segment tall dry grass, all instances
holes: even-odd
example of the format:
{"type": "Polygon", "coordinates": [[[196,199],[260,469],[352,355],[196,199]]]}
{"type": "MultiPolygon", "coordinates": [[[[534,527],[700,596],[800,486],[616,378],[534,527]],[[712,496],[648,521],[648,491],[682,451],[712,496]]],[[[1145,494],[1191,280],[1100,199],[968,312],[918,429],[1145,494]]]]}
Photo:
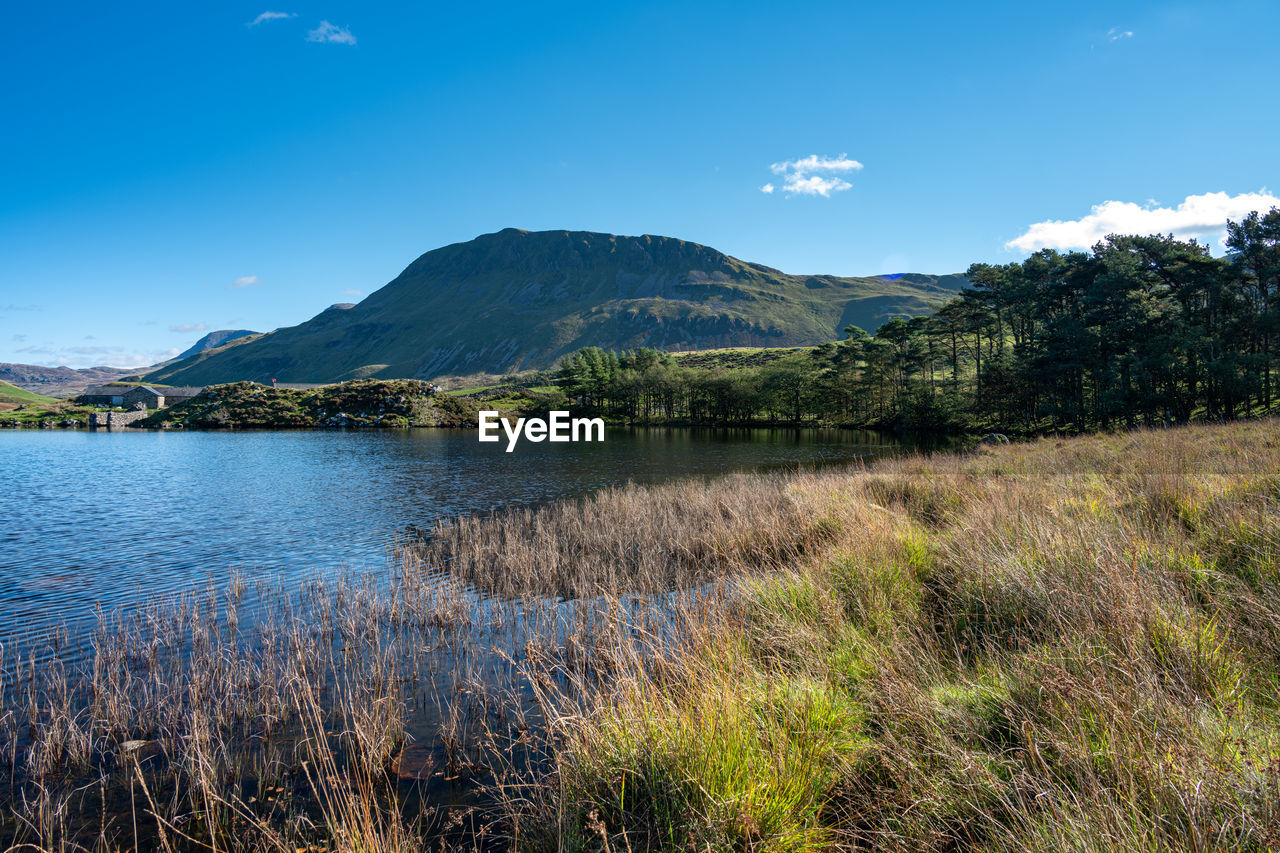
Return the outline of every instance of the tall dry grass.
{"type": "Polygon", "coordinates": [[[1280,437],[1274,422],[1041,441],[967,455],[883,460],[864,472],[822,474],[804,485],[821,491],[834,531],[821,551],[808,552],[782,571],[772,566],[739,585],[701,629],[631,656],[633,665],[609,682],[576,686],[546,703],[558,707],[547,771],[521,792],[523,845],[545,849],[670,849],[1116,850],[1276,849],[1280,839],[1280,437]]]}
{"type": "Polygon", "coordinates": [[[448,847],[628,851],[668,849],[1109,850],[1273,849],[1280,846],[1280,440],[1275,421],[1031,442],[963,455],[898,458],[858,468],[611,489],[577,502],[442,522],[424,545],[398,552],[386,576],[321,578],[292,591],[247,581],[138,614],[103,617],[90,658],[79,661],[66,637],[48,656],[3,659],[0,749],[7,785],[5,837],[34,849],[407,850],[448,847]]]}
{"type": "Polygon", "coordinates": [[[447,566],[450,573],[484,592],[504,597],[553,596],[579,600],[599,595],[654,594],[695,586],[732,574],[778,568],[792,564],[830,537],[833,527],[816,474],[782,476],[742,473],[709,482],[692,480],[650,487],[610,486],[582,500],[559,502],[548,507],[504,510],[486,517],[467,516],[439,522],[421,554],[426,565],[447,566]]]}

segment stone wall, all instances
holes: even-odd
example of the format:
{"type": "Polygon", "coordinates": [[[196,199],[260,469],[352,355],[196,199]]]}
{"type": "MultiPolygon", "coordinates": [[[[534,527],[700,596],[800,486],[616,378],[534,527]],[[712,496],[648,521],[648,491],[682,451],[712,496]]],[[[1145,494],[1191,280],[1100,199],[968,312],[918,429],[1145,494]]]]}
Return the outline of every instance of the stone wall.
{"type": "Polygon", "coordinates": [[[144,410],[125,412],[100,412],[90,413],[89,429],[118,429],[128,427],[134,423],[148,416],[149,412],[144,410]]]}

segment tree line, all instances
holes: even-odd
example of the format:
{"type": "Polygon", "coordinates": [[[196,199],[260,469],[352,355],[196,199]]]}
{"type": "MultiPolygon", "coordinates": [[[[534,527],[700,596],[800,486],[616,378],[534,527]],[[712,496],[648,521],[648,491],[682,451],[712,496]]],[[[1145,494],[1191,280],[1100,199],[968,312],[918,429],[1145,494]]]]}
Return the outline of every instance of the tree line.
{"type": "Polygon", "coordinates": [[[794,352],[757,367],[687,367],[667,353],[644,348],[618,353],[588,347],[561,361],[556,380],[577,406],[623,422],[679,422],[712,424],[825,423],[930,431],[997,429],[1020,433],[1179,423],[1194,419],[1230,419],[1272,413],[1280,390],[1276,384],[1280,310],[1280,209],[1227,223],[1227,256],[1214,258],[1207,245],[1166,236],[1110,236],[1087,252],[1039,251],[1023,261],[1000,265],[974,264],[966,272],[972,286],[929,316],[892,319],[872,334],[849,326],[844,340],[794,352]]]}

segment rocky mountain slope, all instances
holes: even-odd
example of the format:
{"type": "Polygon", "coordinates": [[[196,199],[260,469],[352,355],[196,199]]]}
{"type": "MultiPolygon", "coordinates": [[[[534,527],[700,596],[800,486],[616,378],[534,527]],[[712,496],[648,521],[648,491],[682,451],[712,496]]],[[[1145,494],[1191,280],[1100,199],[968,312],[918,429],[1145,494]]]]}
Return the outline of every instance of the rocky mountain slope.
{"type": "Polygon", "coordinates": [[[189,348],[177,356],[172,360],[178,360],[190,357],[204,351],[218,347],[230,341],[247,336],[261,334],[250,330],[216,330],[205,335],[189,348]]]}

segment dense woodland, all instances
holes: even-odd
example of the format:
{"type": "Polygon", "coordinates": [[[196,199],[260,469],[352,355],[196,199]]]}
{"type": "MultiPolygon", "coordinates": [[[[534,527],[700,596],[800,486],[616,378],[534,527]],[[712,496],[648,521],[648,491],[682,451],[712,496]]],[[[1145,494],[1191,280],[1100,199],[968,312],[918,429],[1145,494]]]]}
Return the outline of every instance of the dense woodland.
{"type": "Polygon", "coordinates": [[[1195,419],[1224,420],[1273,412],[1277,395],[1277,340],[1280,336],[1280,209],[1228,223],[1227,257],[1213,258],[1207,245],[1166,236],[1111,236],[1088,252],[1039,251],[1021,263],[972,265],[967,273],[973,286],[931,316],[891,320],[873,335],[850,326],[845,340],[787,354],[758,367],[686,366],[668,354],[648,349],[614,353],[591,347],[563,360],[556,380],[578,406],[623,422],[758,423],[831,423],[935,431],[994,429],[1020,433],[1179,423],[1195,419]]]}

